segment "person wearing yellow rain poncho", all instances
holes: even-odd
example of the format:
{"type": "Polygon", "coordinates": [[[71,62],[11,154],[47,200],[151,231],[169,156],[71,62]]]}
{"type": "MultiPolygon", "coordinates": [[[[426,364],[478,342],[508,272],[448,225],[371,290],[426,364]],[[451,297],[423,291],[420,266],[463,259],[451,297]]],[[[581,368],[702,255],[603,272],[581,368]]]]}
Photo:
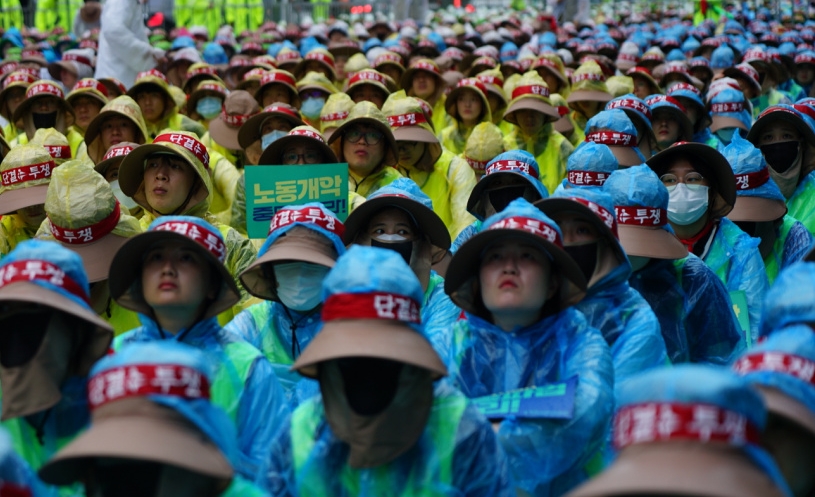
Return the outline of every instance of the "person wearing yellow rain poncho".
{"type": "Polygon", "coordinates": [[[296,86],[301,104],[299,108],[305,123],[315,128],[320,128],[320,115],[323,108],[328,97],[338,92],[331,81],[321,72],[311,71],[298,81],[296,86]]]}
{"type": "MultiPolygon", "coordinates": [[[[191,133],[180,131],[168,131],[156,137],[152,144],[141,145],[128,154],[119,167],[119,181],[123,193],[132,198],[146,211],[140,221],[143,229],[147,228],[154,219],[167,215],[182,215],[199,217],[206,220],[215,219],[209,211],[213,187],[209,172],[210,158],[205,146],[191,133]]],[[[227,250],[225,265],[232,276],[237,276],[255,259],[256,251],[249,240],[227,225],[215,224],[226,242],[227,250]]],[[[240,302],[231,309],[219,314],[219,322],[224,324],[247,305],[252,303],[247,294],[242,291],[240,302]]]]}
{"type": "Polygon", "coordinates": [[[396,141],[399,161],[397,168],[401,174],[413,180],[432,201],[434,211],[444,223],[451,237],[455,238],[459,232],[475,220],[466,210],[467,203],[470,193],[476,182],[475,174],[466,162],[452,152],[442,147],[426,119],[417,99],[405,96],[403,90],[389,97],[382,109],[387,118],[396,141]]]}
{"type": "Polygon", "coordinates": [[[19,134],[24,134],[24,130],[18,126],[22,124],[15,122],[13,119],[14,112],[25,98],[25,94],[28,87],[37,80],[37,77],[28,70],[18,70],[10,74],[3,79],[3,87],[0,93],[0,115],[9,122],[3,128],[3,134],[6,140],[11,141],[15,139],[19,134]]]}
{"type": "Polygon", "coordinates": [[[154,68],[138,74],[134,85],[128,90],[127,95],[136,101],[141,110],[146,126],[149,138],[153,138],[159,135],[164,129],[169,129],[196,133],[200,138],[205,132],[203,126],[186,116],[177,113],[177,104],[169,90],[168,80],[164,74],[154,68]]]}
{"type": "Polygon", "coordinates": [[[33,238],[46,215],[43,207],[50,178],[55,165],[48,151],[41,145],[25,143],[11,149],[0,164],[0,236],[0,258],[6,255],[21,242],[33,238]]]}
{"type": "Polygon", "coordinates": [[[402,176],[394,167],[398,164],[397,146],[385,115],[372,102],[362,101],[353,106],[345,123],[336,130],[328,141],[340,162],[349,163],[349,192],[353,192],[365,197],[402,176]]]}
{"type": "Polygon", "coordinates": [[[475,174],[478,180],[485,174],[487,163],[491,161],[496,156],[504,152],[503,134],[498,126],[491,123],[480,123],[473,130],[465,145],[465,149],[461,156],[468,164],[475,174]]]}
{"type": "Polygon", "coordinates": [[[551,194],[565,177],[568,157],[575,148],[563,135],[554,130],[552,123],[560,118],[558,111],[550,103],[548,86],[536,72],[530,71],[523,75],[512,90],[512,99],[503,119],[515,126],[512,132],[505,136],[504,145],[506,150],[525,150],[534,156],[540,167],[539,173],[541,181],[551,194]]]}
{"type": "Polygon", "coordinates": [[[75,122],[70,128],[84,137],[87,128],[92,121],[109,101],[107,88],[97,80],[90,78],[83,78],[77,82],[73,89],[66,95],[66,100],[75,112],[75,122]]]}
{"type": "Polygon", "coordinates": [[[446,112],[452,118],[452,122],[438,133],[439,139],[444,147],[457,155],[463,152],[467,139],[475,126],[482,122],[491,122],[492,120],[486,87],[475,78],[465,78],[458,82],[456,86],[449,94],[446,101],[446,112]]]}
{"type": "Polygon", "coordinates": [[[446,96],[444,95],[445,83],[438,65],[432,60],[423,58],[414,60],[402,75],[400,83],[402,88],[406,91],[408,96],[420,98],[427,102],[432,110],[432,118],[433,126],[437,133],[443,129],[448,123],[448,117],[446,111],[446,96]]]}
{"type": "Polygon", "coordinates": [[[125,142],[131,142],[139,144],[149,143],[150,140],[140,107],[130,96],[122,95],[114,99],[104,106],[100,112],[89,125],[86,131],[84,139],[87,146],[87,152],[88,156],[94,164],[98,164],[103,158],[111,146],[125,142]]]}
{"type": "Polygon", "coordinates": [[[35,134],[30,143],[42,146],[47,150],[54,161],[56,167],[61,165],[67,161],[72,159],[71,154],[70,146],[66,137],[53,128],[38,129],[35,134]]]}
{"type": "Polygon", "coordinates": [[[329,96],[321,111],[320,116],[321,132],[326,140],[329,140],[334,131],[345,123],[351,109],[356,104],[347,93],[339,92],[329,96]]]}
{"type": "Polygon", "coordinates": [[[532,69],[546,82],[551,94],[557,94],[562,95],[565,99],[570,93],[571,89],[569,80],[566,75],[564,63],[560,57],[555,53],[549,52],[541,55],[533,62],[532,69]]]}
{"type": "Polygon", "coordinates": [[[139,221],[126,213],[117,200],[108,182],[94,170],[89,160],[69,160],[54,170],[48,187],[44,206],[47,217],[37,231],[36,238],[55,240],[80,255],[91,286],[91,306],[98,315],[112,326],[116,335],[140,326],[137,314],[121,307],[110,297],[107,281],[110,265],[115,254],[128,238],[142,232],[139,221]]]}
{"type": "Polygon", "coordinates": [[[492,124],[500,125],[504,113],[508,105],[508,101],[503,89],[504,83],[504,79],[499,68],[496,68],[483,71],[476,75],[476,79],[482,83],[487,90],[486,94],[488,100],[492,118],[492,124]]]}
{"type": "Polygon", "coordinates": [[[575,122],[579,128],[584,129],[587,121],[603,110],[605,106],[613,97],[609,92],[605,83],[606,79],[599,64],[593,60],[587,60],[576,70],[572,76],[573,85],[567,99],[568,106],[574,111],[573,116],[575,122]]]}
{"type": "Polygon", "coordinates": [[[575,148],[585,140],[585,131],[577,126],[572,115],[569,111],[569,108],[565,98],[561,95],[553,92],[550,96],[550,101],[553,107],[558,110],[561,117],[553,125],[555,130],[563,135],[575,148]]]}
{"type": "Polygon", "coordinates": [[[9,144],[13,147],[30,142],[38,128],[53,128],[65,135],[70,144],[72,157],[78,157],[85,153],[85,146],[82,136],[70,127],[75,122],[75,115],[73,110],[65,100],[63,91],[55,81],[40,80],[31,84],[26,90],[25,98],[16,109],[11,122],[22,123],[24,132],[20,134],[9,144]]]}
{"type": "Polygon", "coordinates": [[[207,129],[211,121],[217,118],[221,111],[225,100],[229,92],[224,84],[218,81],[209,80],[199,83],[196,88],[189,96],[187,103],[187,115],[192,119],[196,121],[207,129]]]}

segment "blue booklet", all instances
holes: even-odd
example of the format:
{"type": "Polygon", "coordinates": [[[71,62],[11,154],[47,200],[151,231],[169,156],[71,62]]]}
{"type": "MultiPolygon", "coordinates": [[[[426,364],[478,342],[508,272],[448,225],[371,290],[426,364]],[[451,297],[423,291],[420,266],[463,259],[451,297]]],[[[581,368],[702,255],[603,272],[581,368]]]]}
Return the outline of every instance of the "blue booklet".
{"type": "Polygon", "coordinates": [[[574,376],[564,382],[520,389],[471,399],[474,404],[488,419],[493,420],[511,417],[546,419],[571,419],[574,413],[574,400],[578,377],[574,376]]]}

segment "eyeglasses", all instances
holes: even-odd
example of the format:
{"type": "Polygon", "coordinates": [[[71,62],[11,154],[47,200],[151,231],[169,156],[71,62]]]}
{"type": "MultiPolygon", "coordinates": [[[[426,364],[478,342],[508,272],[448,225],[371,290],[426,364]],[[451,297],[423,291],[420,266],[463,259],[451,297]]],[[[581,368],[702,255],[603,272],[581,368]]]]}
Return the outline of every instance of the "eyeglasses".
{"type": "Polygon", "coordinates": [[[384,135],[383,133],[377,130],[362,131],[360,128],[349,128],[345,133],[345,139],[352,143],[358,143],[364,135],[366,145],[377,145],[383,139],[384,135]]]}
{"type": "Polygon", "coordinates": [[[680,181],[680,178],[673,174],[664,174],[659,178],[669,191],[673,190],[678,183],[685,183],[690,190],[697,189],[704,185],[705,179],[699,172],[690,172],[684,176],[684,181],[680,181]]]}
{"type": "Polygon", "coordinates": [[[415,141],[397,141],[397,148],[399,153],[406,153],[411,151],[417,146],[419,142],[415,141]]]}
{"type": "Polygon", "coordinates": [[[293,152],[284,152],[283,157],[283,165],[293,165],[298,163],[301,158],[304,164],[316,164],[321,162],[322,156],[321,152],[315,151],[307,151],[304,153],[300,154],[293,152]]]}

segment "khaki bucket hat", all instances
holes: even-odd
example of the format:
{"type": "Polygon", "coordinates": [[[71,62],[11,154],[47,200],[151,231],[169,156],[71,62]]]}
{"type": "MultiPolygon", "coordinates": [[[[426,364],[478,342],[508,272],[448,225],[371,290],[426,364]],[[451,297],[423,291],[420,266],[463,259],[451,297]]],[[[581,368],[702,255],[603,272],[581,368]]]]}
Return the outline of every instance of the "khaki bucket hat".
{"type": "Polygon", "coordinates": [[[59,85],[55,81],[40,80],[30,84],[26,91],[25,100],[18,106],[13,115],[12,121],[16,123],[31,113],[34,103],[45,98],[56,98],[60,111],[64,113],[65,125],[66,129],[74,123],[75,117],[74,111],[70,105],[65,99],[65,94],[59,85]]]}
{"type": "Polygon", "coordinates": [[[107,119],[113,117],[122,117],[132,122],[141,136],[136,136],[136,142],[140,144],[147,143],[149,136],[141,110],[135,100],[130,95],[122,95],[112,100],[102,108],[100,112],[88,126],[85,135],[85,142],[87,146],[89,156],[94,163],[100,162],[107,151],[103,146],[101,138],[101,130],[102,126],[107,119]]]}
{"type": "Polygon", "coordinates": [[[356,124],[365,124],[374,127],[383,133],[386,146],[383,163],[387,166],[395,166],[398,162],[397,148],[395,140],[387,119],[381,110],[378,109],[375,104],[367,101],[362,101],[353,106],[344,124],[338,128],[331,136],[328,142],[334,150],[340,163],[344,161],[342,146],[344,134],[350,127],[356,124]]]}
{"type": "Polygon", "coordinates": [[[213,140],[218,144],[229,150],[238,150],[242,148],[238,137],[240,128],[253,116],[260,111],[259,105],[251,94],[243,90],[235,90],[226,97],[221,114],[210,122],[209,127],[210,134],[213,140]]]}

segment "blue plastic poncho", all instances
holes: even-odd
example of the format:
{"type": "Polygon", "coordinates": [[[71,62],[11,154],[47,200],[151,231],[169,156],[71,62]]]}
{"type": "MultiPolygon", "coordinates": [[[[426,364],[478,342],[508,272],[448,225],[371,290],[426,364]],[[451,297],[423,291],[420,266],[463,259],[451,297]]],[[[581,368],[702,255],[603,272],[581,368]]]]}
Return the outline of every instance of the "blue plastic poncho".
{"type": "Polygon", "coordinates": [[[753,118],[750,112],[749,104],[746,100],[743,91],[728,87],[724,87],[712,96],[709,100],[710,113],[712,118],[719,117],[733,119],[739,122],[744,126],[743,130],[749,130],[753,122],[753,118]]]}
{"type": "MultiPolygon", "coordinates": [[[[309,344],[316,333],[320,322],[319,312],[300,312],[286,308],[280,301],[265,300],[251,306],[240,313],[223,328],[228,332],[234,333],[254,346],[271,362],[272,367],[286,394],[291,409],[304,400],[318,393],[318,386],[316,382],[290,370],[291,365],[303,349],[309,344]]],[[[340,236],[344,228],[339,220],[320,203],[309,203],[301,206],[289,207],[279,210],[272,222],[273,228],[258,253],[258,259],[267,254],[277,240],[296,227],[309,229],[325,237],[339,256],[345,252],[345,247],[340,236]],[[290,216],[292,210],[301,212],[309,209],[319,209],[321,216],[290,216]],[[326,224],[324,220],[330,218],[335,220],[332,224],[326,224]]]]}
{"type": "Polygon", "coordinates": [[[811,290],[815,285],[815,263],[809,262],[798,262],[791,265],[780,272],[775,282],[766,294],[763,305],[761,317],[760,332],[762,337],[767,336],[775,330],[793,324],[803,324],[815,322],[815,294],[811,290]]]}
{"type": "Polygon", "coordinates": [[[588,141],[580,144],[569,157],[567,164],[567,174],[557,191],[570,188],[586,188],[601,187],[610,174],[619,168],[619,163],[609,147],[603,144],[588,141]]]}
{"type": "MultiPolygon", "coordinates": [[[[609,272],[595,281],[596,276],[589,281],[586,296],[573,307],[584,314],[590,326],[601,331],[611,350],[615,379],[615,392],[618,393],[622,384],[633,375],[652,368],[666,365],[668,361],[666,346],[660,331],[659,321],[646,300],[635,290],[630,287],[628,281],[632,273],[631,265],[616,238],[611,237],[605,242],[607,258],[613,258],[616,264],[609,272]]],[[[597,189],[584,188],[555,193],[552,198],[579,198],[597,205],[610,214],[615,225],[613,202],[610,196],[597,189]]],[[[597,267],[602,267],[603,262],[599,261],[597,267]]]]}
{"type": "Polygon", "coordinates": [[[598,143],[602,143],[607,145],[630,148],[636,156],[642,162],[646,162],[645,158],[637,145],[638,132],[634,124],[628,116],[626,112],[619,108],[609,110],[605,110],[600,112],[587,121],[585,128],[586,141],[592,141],[598,143]]]}
{"type": "MultiPolygon", "coordinates": [[[[509,496],[513,495],[506,458],[489,423],[464,397],[443,379],[435,384],[433,403],[426,428],[413,447],[387,464],[372,468],[353,468],[348,465],[349,446],[335,435],[325,417],[322,398],[314,398],[299,406],[283,424],[269,452],[269,461],[259,480],[274,496],[319,495],[357,495],[361,496],[406,495],[509,496]]],[[[323,298],[327,299],[336,294],[348,295],[381,292],[400,295],[417,302],[421,299],[422,291],[420,283],[404,260],[393,251],[373,247],[353,246],[337,262],[323,283],[323,298]]],[[[410,323],[410,327],[417,333],[422,333],[422,324],[410,323]]]]}
{"type": "Polygon", "coordinates": [[[735,55],[733,49],[724,43],[718,47],[712,52],[711,57],[710,66],[714,71],[719,70],[723,70],[733,66],[735,63],[735,55]]]}
{"type": "MultiPolygon", "coordinates": [[[[576,375],[579,379],[574,400],[574,414],[570,420],[526,419],[508,418],[501,422],[498,434],[501,444],[508,455],[516,487],[532,495],[561,495],[587,478],[587,465],[603,445],[613,409],[613,367],[609,349],[601,333],[589,325],[584,316],[573,307],[567,307],[529,326],[507,332],[485,319],[469,313],[453,327],[451,340],[442,356],[449,368],[451,381],[471,398],[532,386],[539,386],[564,381],[576,375]]],[[[552,220],[520,198],[502,212],[486,219],[482,231],[503,220],[515,216],[531,218],[545,223],[560,235],[560,231],[552,220]]]]}
{"type": "MultiPolygon", "coordinates": [[[[729,363],[732,355],[740,353],[745,345],[725,287],[712,271],[696,255],[691,254],[681,259],[652,259],[629,278],[629,284],[642,295],[649,304],[660,322],[660,327],[671,362],[709,362],[719,364],[729,363]]],[[[644,165],[614,172],[604,186],[604,191],[611,195],[615,206],[625,206],[657,208],[667,211],[669,196],[667,190],[654,172],[644,165]]],[[[661,228],[672,233],[670,226],[666,225],[661,228]]]]}

